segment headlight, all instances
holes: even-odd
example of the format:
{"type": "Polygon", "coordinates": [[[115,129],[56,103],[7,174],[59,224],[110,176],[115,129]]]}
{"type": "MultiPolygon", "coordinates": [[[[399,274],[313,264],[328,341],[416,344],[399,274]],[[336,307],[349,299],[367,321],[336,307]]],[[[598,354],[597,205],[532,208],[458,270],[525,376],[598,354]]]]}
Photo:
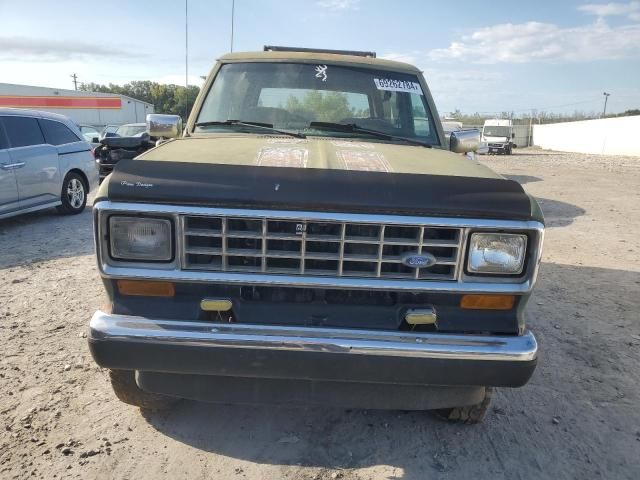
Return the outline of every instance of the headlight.
{"type": "Polygon", "coordinates": [[[115,259],[122,260],[157,261],[170,261],[172,257],[172,234],[171,221],[167,219],[157,219],[117,216],[110,216],[109,223],[111,256],[115,259]]]}
{"type": "Polygon", "coordinates": [[[472,273],[503,274],[520,274],[523,269],[526,249],[527,239],[526,235],[518,234],[478,233],[473,233],[471,236],[468,259],[468,271],[472,273]]]}

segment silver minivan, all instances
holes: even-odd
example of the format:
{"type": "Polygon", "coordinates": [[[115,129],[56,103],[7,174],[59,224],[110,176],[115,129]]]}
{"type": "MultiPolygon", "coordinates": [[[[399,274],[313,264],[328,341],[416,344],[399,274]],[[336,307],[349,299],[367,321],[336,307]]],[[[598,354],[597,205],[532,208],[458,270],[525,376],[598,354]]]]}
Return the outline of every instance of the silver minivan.
{"type": "Polygon", "coordinates": [[[57,207],[60,212],[66,214],[76,214],[84,211],[89,191],[96,187],[98,182],[98,171],[90,146],[84,139],[78,127],[67,117],[53,113],[31,110],[0,108],[0,219],[32,211],[53,207],[57,207]]]}

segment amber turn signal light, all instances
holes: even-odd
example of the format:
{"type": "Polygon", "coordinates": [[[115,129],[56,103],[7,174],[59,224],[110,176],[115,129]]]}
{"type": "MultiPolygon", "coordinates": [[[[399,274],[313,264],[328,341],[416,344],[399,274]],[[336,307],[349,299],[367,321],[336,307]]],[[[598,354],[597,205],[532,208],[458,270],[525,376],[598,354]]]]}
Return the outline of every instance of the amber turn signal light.
{"type": "Polygon", "coordinates": [[[213,311],[215,312],[228,311],[232,309],[232,304],[231,300],[225,299],[202,299],[200,303],[201,309],[204,311],[213,311]]]}
{"type": "Polygon", "coordinates": [[[169,282],[138,280],[117,280],[117,285],[119,293],[123,295],[138,296],[167,297],[173,297],[175,294],[174,284],[169,282]]]}
{"type": "Polygon", "coordinates": [[[510,310],[513,306],[515,302],[515,295],[463,295],[460,302],[460,307],[464,309],[491,310],[510,310]]]}

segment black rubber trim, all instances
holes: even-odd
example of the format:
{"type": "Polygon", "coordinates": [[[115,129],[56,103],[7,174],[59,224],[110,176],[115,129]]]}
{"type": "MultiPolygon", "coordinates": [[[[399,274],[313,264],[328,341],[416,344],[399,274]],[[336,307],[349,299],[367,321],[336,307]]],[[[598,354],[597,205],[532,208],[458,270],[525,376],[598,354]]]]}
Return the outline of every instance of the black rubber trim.
{"type": "Polygon", "coordinates": [[[377,213],[519,220],[531,220],[531,202],[519,183],[511,180],[454,176],[277,167],[249,166],[122,159],[116,166],[109,187],[109,199],[113,201],[159,203],[224,207],[268,209],[294,209],[298,210],[377,213]],[[135,188],[136,181],[153,185],[145,188],[135,188]]]}
{"type": "Polygon", "coordinates": [[[414,385],[482,386],[518,387],[527,383],[536,366],[536,361],[493,361],[405,358],[385,356],[354,355],[326,352],[309,352],[238,348],[216,348],[209,346],[163,344],[148,342],[116,341],[102,341],[89,339],[89,345],[92,356],[98,365],[104,368],[149,371],[169,373],[328,381],[361,382],[414,385]]]}
{"type": "Polygon", "coordinates": [[[78,153],[87,152],[91,152],[91,150],[89,149],[83,149],[81,150],[77,150],[69,152],[58,152],[58,155],[62,156],[63,155],[68,155],[78,153]]]}
{"type": "Polygon", "coordinates": [[[465,386],[459,387],[441,386],[405,385],[394,384],[391,388],[387,384],[371,383],[327,382],[323,381],[253,378],[220,376],[173,374],[139,371],[136,376],[137,386],[148,392],[197,400],[224,404],[245,405],[268,404],[282,406],[310,406],[377,409],[412,410],[424,410],[478,404],[484,397],[485,388],[481,386],[465,386]]]}

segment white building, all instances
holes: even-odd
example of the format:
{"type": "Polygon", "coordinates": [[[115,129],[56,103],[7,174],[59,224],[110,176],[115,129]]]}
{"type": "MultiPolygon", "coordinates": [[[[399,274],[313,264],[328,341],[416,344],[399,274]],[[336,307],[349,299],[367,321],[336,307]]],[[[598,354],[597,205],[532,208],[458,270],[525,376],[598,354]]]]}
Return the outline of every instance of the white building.
{"type": "Polygon", "coordinates": [[[0,107],[26,108],[47,111],[61,114],[69,117],[78,124],[84,124],[98,126],[113,124],[118,125],[129,123],[140,123],[145,122],[147,113],[154,113],[154,108],[152,104],[123,95],[105,93],[89,92],[23,85],[0,83],[0,107]]]}

